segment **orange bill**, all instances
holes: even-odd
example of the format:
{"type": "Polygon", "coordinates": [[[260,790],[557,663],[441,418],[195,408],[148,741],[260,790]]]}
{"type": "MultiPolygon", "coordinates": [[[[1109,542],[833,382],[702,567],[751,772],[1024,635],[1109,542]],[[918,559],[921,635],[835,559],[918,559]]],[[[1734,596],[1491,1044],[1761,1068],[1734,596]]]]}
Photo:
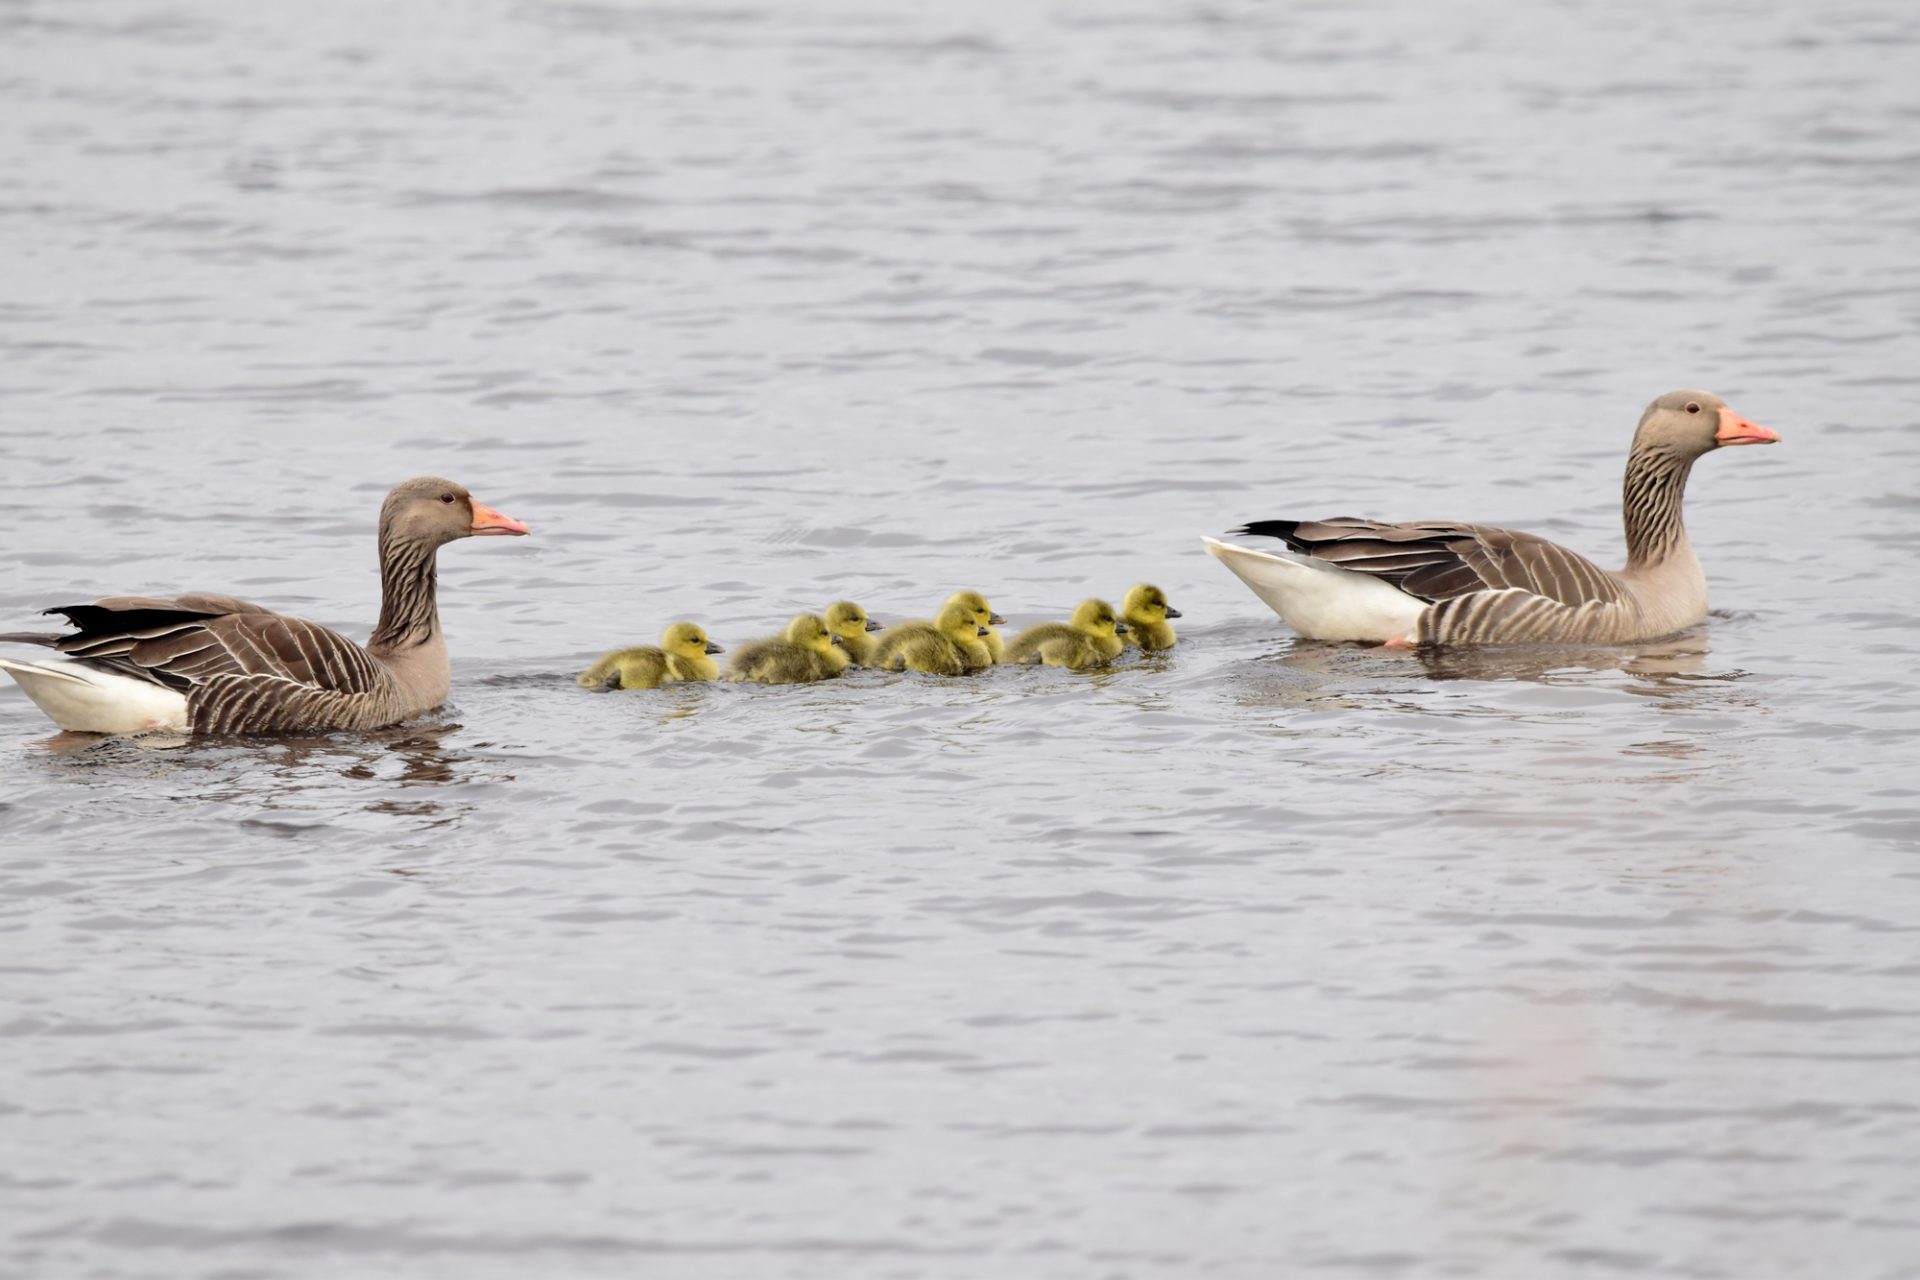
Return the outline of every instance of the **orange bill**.
{"type": "Polygon", "coordinates": [[[527,524],[504,515],[475,499],[471,503],[473,514],[470,534],[474,536],[497,535],[524,535],[530,533],[530,528],[527,524]]]}
{"type": "Polygon", "coordinates": [[[1720,419],[1715,439],[1717,444],[1723,446],[1777,443],[1782,438],[1777,431],[1751,422],[1724,405],[1719,411],[1720,419]]]}

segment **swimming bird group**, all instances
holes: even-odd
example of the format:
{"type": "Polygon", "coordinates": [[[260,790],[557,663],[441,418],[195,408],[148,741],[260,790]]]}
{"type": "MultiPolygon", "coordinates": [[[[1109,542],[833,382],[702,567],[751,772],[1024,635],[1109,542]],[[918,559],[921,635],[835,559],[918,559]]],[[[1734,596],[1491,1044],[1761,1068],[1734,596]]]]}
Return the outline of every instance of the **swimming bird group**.
{"type": "MultiPolygon", "coordinates": [[[[726,679],[765,684],[807,683],[835,677],[854,667],[945,676],[969,675],[999,664],[1039,663],[1079,670],[1105,666],[1122,654],[1129,640],[1146,653],[1171,649],[1178,638],[1169,620],[1182,616],[1159,587],[1141,583],[1128,591],[1119,615],[1105,600],[1084,600],[1068,623],[1037,623],[1005,646],[996,628],[1006,623],[978,591],[962,590],[946,600],[932,619],[912,619],[885,628],[854,601],[838,600],[821,613],[796,615],[781,634],[749,642],[731,655],[726,679]]],[[[693,622],[675,622],[663,632],[660,647],[644,646],[608,653],[578,677],[579,685],[612,689],[654,688],[664,684],[714,680],[721,674],[709,655],[724,652],[693,622]]]]}
{"type": "MultiPolygon", "coordinates": [[[[1527,533],[1449,520],[1395,523],[1353,518],[1255,520],[1204,545],[1305,639],[1373,642],[1392,647],[1639,642],[1694,627],[1706,617],[1706,581],[1681,519],[1682,498],[1694,461],[1722,447],[1778,442],[1778,433],[1750,422],[1708,392],[1679,390],[1649,404],[1633,437],[1623,486],[1627,565],[1608,571],[1566,548],[1527,533]]],[[[527,535],[529,526],[492,510],[452,481],[422,476],[394,487],[381,507],[378,530],[383,607],[365,646],[318,625],[227,595],[123,596],[45,610],[68,619],[68,632],[0,634],[0,641],[50,647],[59,660],[0,664],[50,719],[68,731],[126,735],[154,730],[216,734],[367,730],[408,720],[444,702],[451,672],[437,609],[435,565],[440,547],[465,537],[527,535]]],[[[729,656],[728,679],[773,684],[830,679],[854,665],[955,677],[1004,663],[1044,663],[1077,670],[1109,664],[1130,642],[1151,653],[1173,647],[1175,611],[1158,588],[1143,583],[1128,592],[1119,611],[1097,598],[1082,602],[1069,621],[1035,625],[1003,643],[1000,617],[977,591],[957,592],[932,617],[883,628],[849,600],[794,618],[780,635],[748,643],[729,656]]],[[[582,685],[627,689],[716,679],[721,649],[694,623],[675,622],[658,645],[611,652],[578,678],[582,685]]]]}

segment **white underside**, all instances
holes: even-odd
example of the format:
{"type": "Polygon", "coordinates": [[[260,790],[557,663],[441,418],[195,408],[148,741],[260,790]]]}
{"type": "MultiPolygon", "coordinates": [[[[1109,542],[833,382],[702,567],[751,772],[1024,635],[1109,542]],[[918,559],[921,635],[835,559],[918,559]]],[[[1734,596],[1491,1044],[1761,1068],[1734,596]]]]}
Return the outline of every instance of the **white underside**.
{"type": "Polygon", "coordinates": [[[0,659],[0,670],[5,670],[29,697],[60,728],[71,731],[121,735],[160,730],[184,731],[190,727],[185,695],[140,679],[69,662],[21,663],[0,659]]]}
{"type": "Polygon", "coordinates": [[[1376,577],[1353,571],[1286,550],[1263,551],[1208,538],[1202,538],[1208,553],[1223,563],[1301,636],[1314,639],[1384,642],[1413,636],[1427,603],[1376,577]]]}

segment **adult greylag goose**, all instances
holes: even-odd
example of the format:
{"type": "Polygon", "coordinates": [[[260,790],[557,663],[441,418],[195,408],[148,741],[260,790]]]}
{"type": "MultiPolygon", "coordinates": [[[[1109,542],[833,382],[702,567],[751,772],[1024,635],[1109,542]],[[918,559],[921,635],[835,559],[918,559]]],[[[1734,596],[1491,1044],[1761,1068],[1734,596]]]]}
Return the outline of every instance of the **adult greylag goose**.
{"type": "Polygon", "coordinates": [[[449,692],[450,668],[436,603],[436,556],[441,545],[468,536],[526,535],[530,527],[490,509],[453,481],[421,476],[394,487],[383,503],[378,524],[383,606],[378,624],[364,647],[327,628],[227,596],[192,593],[169,599],[128,596],[45,610],[66,617],[74,630],[65,634],[0,634],[0,641],[49,645],[67,660],[44,663],[0,662],[33,701],[64,730],[122,735],[160,729],[209,735],[373,729],[403,721],[440,705],[449,692]]]}
{"type": "Polygon", "coordinates": [[[1623,508],[1628,562],[1621,570],[1604,570],[1571,550],[1534,535],[1486,526],[1446,521],[1391,523],[1347,517],[1315,521],[1263,520],[1230,531],[1228,537],[1274,537],[1287,549],[1263,550],[1207,537],[1205,546],[1304,638],[1385,642],[1396,647],[1536,643],[1631,643],[1672,634],[1705,620],[1707,583],[1682,522],[1682,498],[1694,460],[1721,447],[1778,442],[1779,433],[1746,420],[1709,392],[1682,390],[1655,399],[1640,419],[1626,465],[1623,508]]]}

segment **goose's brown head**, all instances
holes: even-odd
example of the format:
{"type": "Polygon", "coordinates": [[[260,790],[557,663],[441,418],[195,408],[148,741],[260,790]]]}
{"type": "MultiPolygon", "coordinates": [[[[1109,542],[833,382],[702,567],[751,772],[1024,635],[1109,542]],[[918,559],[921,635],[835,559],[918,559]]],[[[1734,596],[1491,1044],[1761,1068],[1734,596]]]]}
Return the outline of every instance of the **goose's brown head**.
{"type": "Polygon", "coordinates": [[[1718,397],[1702,390],[1679,390],[1656,399],[1644,413],[1635,436],[1635,449],[1658,448],[1690,459],[1725,446],[1776,443],[1781,438],[1778,432],[1754,423],[1732,410],[1718,397]]]}
{"type": "Polygon", "coordinates": [[[383,543],[397,538],[438,546],[463,537],[525,535],[531,531],[528,525],[499,513],[472,497],[463,485],[438,477],[415,477],[396,486],[385,499],[380,518],[380,533],[383,543]]]}

